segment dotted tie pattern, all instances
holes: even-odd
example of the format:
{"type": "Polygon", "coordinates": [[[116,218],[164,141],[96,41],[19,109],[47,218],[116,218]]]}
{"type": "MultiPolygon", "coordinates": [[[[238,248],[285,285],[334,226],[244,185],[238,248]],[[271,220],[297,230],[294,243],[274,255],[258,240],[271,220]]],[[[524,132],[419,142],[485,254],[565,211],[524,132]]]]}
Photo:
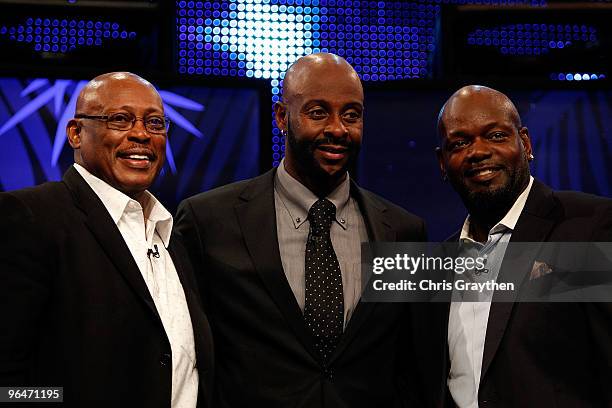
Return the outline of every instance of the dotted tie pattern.
{"type": "Polygon", "coordinates": [[[319,199],[309,210],[308,218],[310,226],[305,255],[305,298],[304,319],[307,326],[311,331],[315,340],[315,345],[323,360],[327,360],[335,348],[343,331],[343,293],[342,278],[339,263],[331,242],[330,231],[331,223],[335,219],[336,209],[335,205],[326,199],[319,199]]]}

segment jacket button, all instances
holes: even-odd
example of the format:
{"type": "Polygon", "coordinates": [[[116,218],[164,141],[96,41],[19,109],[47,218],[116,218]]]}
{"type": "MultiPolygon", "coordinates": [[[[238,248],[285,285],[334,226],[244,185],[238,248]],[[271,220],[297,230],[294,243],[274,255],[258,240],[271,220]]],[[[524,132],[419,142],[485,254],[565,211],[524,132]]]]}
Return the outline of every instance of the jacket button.
{"type": "Polygon", "coordinates": [[[165,354],[162,354],[159,361],[161,366],[163,367],[168,366],[171,364],[171,355],[167,353],[163,353],[165,354]]]}

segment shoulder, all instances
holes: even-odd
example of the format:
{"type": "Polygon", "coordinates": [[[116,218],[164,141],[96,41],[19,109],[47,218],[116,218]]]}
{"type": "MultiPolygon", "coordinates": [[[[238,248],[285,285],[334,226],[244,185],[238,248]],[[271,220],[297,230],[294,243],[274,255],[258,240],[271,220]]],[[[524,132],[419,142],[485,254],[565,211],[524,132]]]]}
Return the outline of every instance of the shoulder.
{"type": "Polygon", "coordinates": [[[568,230],[567,234],[571,236],[581,231],[586,234],[588,239],[592,241],[608,241],[612,240],[612,200],[608,198],[593,195],[579,192],[567,191],[559,191],[553,193],[555,197],[561,205],[563,215],[560,228],[562,226],[564,230],[568,230]]]}
{"type": "Polygon", "coordinates": [[[425,239],[425,223],[423,219],[386,199],[368,190],[358,187],[361,197],[361,201],[366,202],[370,205],[380,210],[396,230],[401,231],[409,231],[412,237],[415,233],[422,238],[420,239],[425,239]]]}
{"type": "MultiPolygon", "coordinates": [[[[555,241],[574,241],[578,242],[589,241],[605,241],[612,240],[612,199],[575,191],[555,191],[540,182],[534,184],[524,210],[527,214],[552,221],[555,225],[548,240],[555,241]]],[[[527,224],[522,226],[528,228],[527,224]]]]}
{"type": "Polygon", "coordinates": [[[563,208],[565,216],[580,216],[597,215],[604,211],[612,211],[612,199],[585,193],[573,191],[555,191],[553,194],[563,208]]]}
{"type": "Polygon", "coordinates": [[[182,201],[179,206],[178,213],[182,215],[185,211],[204,214],[210,211],[233,211],[234,206],[244,201],[265,193],[273,194],[275,169],[273,169],[259,176],[225,185],[193,196],[182,201]]]}
{"type": "Polygon", "coordinates": [[[206,191],[185,199],[180,205],[187,204],[195,208],[213,205],[227,204],[228,201],[236,201],[239,197],[241,193],[245,188],[253,179],[247,179],[212,189],[213,190],[206,191]]]}
{"type": "Polygon", "coordinates": [[[63,182],[48,182],[37,186],[0,193],[0,211],[7,215],[6,209],[10,215],[11,212],[26,211],[31,214],[42,213],[52,213],[57,210],[65,207],[65,203],[70,200],[70,194],[66,186],[63,182]]]}
{"type": "Polygon", "coordinates": [[[388,213],[394,216],[405,220],[409,222],[418,223],[423,222],[423,219],[392,202],[370,191],[363,188],[359,187],[359,190],[362,195],[364,199],[369,200],[379,208],[388,213]]]}
{"type": "Polygon", "coordinates": [[[71,204],[70,194],[64,184],[60,182],[50,182],[34,187],[0,193],[0,236],[5,237],[11,237],[11,244],[20,245],[27,241],[31,245],[47,245],[52,243],[58,231],[65,230],[69,224],[69,220],[74,218],[74,212],[69,211],[67,207],[71,204]]]}

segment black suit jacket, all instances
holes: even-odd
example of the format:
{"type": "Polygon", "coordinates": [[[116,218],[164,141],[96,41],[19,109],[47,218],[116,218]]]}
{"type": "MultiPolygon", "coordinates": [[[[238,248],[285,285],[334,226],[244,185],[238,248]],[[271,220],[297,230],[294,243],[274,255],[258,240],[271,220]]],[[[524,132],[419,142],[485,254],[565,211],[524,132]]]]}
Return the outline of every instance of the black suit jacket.
{"type": "MultiPolygon", "coordinates": [[[[273,185],[275,173],[274,169],[261,176],[216,189],[185,200],[179,208],[176,226],[186,243],[200,283],[216,344],[216,370],[214,398],[218,407],[371,407],[378,406],[391,407],[401,405],[409,393],[408,385],[400,382],[400,370],[405,367],[409,346],[403,343],[402,332],[408,328],[406,305],[359,303],[329,363],[320,362],[296,300],[283,271],[277,238],[273,185]]],[[[417,217],[352,184],[351,193],[358,203],[368,229],[370,239],[378,241],[420,241],[425,239],[424,223],[417,217]]]]}
{"type": "MultiPolygon", "coordinates": [[[[64,406],[105,408],[112,407],[169,407],[171,395],[171,348],[155,306],[140,272],[115,224],[100,200],[74,168],[69,168],[62,182],[47,183],[33,188],[0,194],[0,320],[2,327],[0,334],[0,386],[64,386],[64,406]]],[[[169,249],[184,290],[192,321],[200,382],[199,407],[206,406],[205,396],[209,396],[212,367],[212,343],[208,323],[201,306],[197,286],[183,246],[173,236],[169,249]]]]}
{"type": "MultiPolygon", "coordinates": [[[[500,297],[495,293],[489,314],[478,399],[481,407],[612,407],[612,303],[535,303],[495,302],[500,297]]],[[[535,179],[524,208],[509,242],[612,242],[612,200],[576,192],[555,192],[535,179]]],[[[419,365],[428,406],[454,406],[445,383],[450,369],[447,343],[449,304],[430,304],[422,307],[416,330],[422,329],[413,340],[421,350],[419,365]]],[[[512,266],[524,254],[512,253],[509,247],[501,267],[498,281],[528,282],[530,270],[524,268],[518,269],[512,266]]],[[[521,265],[532,265],[521,258],[521,265]]],[[[458,240],[459,234],[450,239],[458,240]]]]}

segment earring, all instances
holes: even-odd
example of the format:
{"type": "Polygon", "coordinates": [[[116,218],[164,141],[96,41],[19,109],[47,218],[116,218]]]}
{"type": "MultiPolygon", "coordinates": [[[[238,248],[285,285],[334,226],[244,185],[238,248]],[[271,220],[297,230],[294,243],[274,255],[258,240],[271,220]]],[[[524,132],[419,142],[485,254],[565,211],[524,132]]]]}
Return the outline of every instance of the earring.
{"type": "Polygon", "coordinates": [[[281,136],[286,138],[287,136],[287,131],[283,129],[281,129],[280,132],[281,132],[281,136]]]}
{"type": "Polygon", "coordinates": [[[529,154],[528,159],[529,161],[533,161],[535,158],[533,154],[529,154]]]}
{"type": "Polygon", "coordinates": [[[448,177],[446,173],[444,173],[441,178],[443,182],[447,182],[448,181],[448,177]]]}

